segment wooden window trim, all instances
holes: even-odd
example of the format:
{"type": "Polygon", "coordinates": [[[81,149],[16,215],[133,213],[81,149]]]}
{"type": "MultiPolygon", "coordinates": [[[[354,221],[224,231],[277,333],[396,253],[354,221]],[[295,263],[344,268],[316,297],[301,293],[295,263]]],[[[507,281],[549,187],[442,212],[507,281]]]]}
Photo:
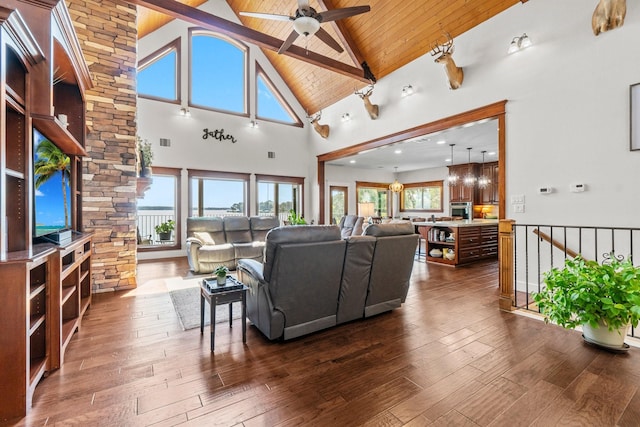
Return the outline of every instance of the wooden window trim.
{"type": "Polygon", "coordinates": [[[176,237],[174,245],[156,245],[149,247],[145,247],[137,246],[137,252],[151,252],[173,250],[178,250],[182,249],[181,235],[181,214],[180,201],[182,200],[181,195],[181,169],[168,167],[153,166],[153,172],[152,177],[155,175],[159,175],[172,176],[176,178],[176,188],[175,201],[176,205],[175,207],[176,223],[174,232],[176,237]]]}
{"type": "Polygon", "coordinates": [[[166,45],[160,48],[138,62],[138,70],[142,70],[149,65],[174,51],[176,52],[176,98],[174,99],[164,98],[151,95],[138,93],[138,96],[142,98],[161,101],[176,104],[180,104],[181,100],[181,51],[180,36],[166,45]]]}
{"type": "Polygon", "coordinates": [[[276,87],[260,65],[256,61],[255,74],[255,86],[256,114],[255,116],[257,120],[270,122],[299,127],[303,127],[302,121],[276,87]],[[258,90],[258,80],[259,76],[263,78],[267,86],[285,109],[294,119],[291,123],[264,117],[258,114],[259,109],[258,107],[259,103],[258,90]]]}
{"type": "Polygon", "coordinates": [[[411,188],[425,188],[436,187],[440,189],[440,203],[441,209],[405,209],[404,204],[404,190],[400,193],[400,197],[399,208],[400,212],[435,212],[440,213],[444,212],[444,194],[443,196],[444,188],[444,180],[437,180],[435,181],[431,181],[412,183],[404,184],[404,189],[411,188]]]}
{"type": "Polygon", "coordinates": [[[188,207],[188,212],[191,213],[193,205],[191,184],[194,178],[201,178],[217,180],[222,180],[243,181],[245,186],[244,197],[245,215],[249,216],[249,202],[251,199],[250,174],[246,173],[226,172],[214,171],[195,169],[187,169],[189,194],[188,207]]]}
{"type": "Polygon", "coordinates": [[[256,174],[256,182],[282,183],[292,183],[301,185],[305,185],[304,184],[305,177],[294,177],[284,176],[270,175],[256,174]]]}
{"type": "Polygon", "coordinates": [[[243,117],[250,117],[249,86],[249,50],[248,46],[241,42],[226,35],[199,27],[193,27],[188,30],[189,43],[188,80],[188,105],[191,107],[243,117]],[[194,35],[199,36],[207,36],[217,38],[233,45],[244,52],[244,112],[232,111],[194,103],[192,100],[192,90],[193,85],[192,78],[192,70],[193,54],[192,39],[194,35]]]}

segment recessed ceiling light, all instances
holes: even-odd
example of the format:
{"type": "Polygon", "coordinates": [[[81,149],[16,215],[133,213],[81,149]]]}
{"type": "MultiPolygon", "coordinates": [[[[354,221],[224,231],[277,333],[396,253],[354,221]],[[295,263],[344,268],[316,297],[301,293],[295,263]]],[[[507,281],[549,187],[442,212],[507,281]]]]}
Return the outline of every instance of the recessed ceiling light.
{"type": "Polygon", "coordinates": [[[445,162],[451,162],[451,158],[447,158],[446,160],[445,158],[445,162]]]}
{"type": "Polygon", "coordinates": [[[402,152],[403,151],[398,149],[393,152],[396,154],[401,154],[402,152]]]}
{"type": "Polygon", "coordinates": [[[476,123],[474,122],[468,122],[470,123],[466,123],[462,125],[462,128],[465,128],[473,126],[476,123]]]}
{"type": "Polygon", "coordinates": [[[496,152],[489,152],[488,155],[496,155],[496,152]]]}
{"type": "Polygon", "coordinates": [[[437,143],[439,145],[445,144],[447,142],[444,140],[438,140],[437,143]]]}
{"type": "Polygon", "coordinates": [[[356,163],[356,160],[350,160],[351,165],[352,164],[356,163]]]}

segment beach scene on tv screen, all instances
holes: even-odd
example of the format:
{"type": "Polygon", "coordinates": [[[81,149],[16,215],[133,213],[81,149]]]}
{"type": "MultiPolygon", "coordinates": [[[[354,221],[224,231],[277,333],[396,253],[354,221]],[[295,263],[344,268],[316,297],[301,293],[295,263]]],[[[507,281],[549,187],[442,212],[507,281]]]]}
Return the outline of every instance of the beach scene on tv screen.
{"type": "Polygon", "coordinates": [[[71,194],[69,181],[70,175],[69,158],[45,137],[34,128],[34,179],[35,223],[34,232],[36,236],[52,233],[65,229],[71,228],[71,194]]]}

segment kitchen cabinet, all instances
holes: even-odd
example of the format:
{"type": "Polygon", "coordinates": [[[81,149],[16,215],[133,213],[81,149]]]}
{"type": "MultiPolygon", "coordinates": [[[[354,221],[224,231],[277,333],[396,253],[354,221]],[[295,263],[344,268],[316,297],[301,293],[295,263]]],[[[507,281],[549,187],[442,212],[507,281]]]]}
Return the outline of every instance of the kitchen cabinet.
{"type": "Polygon", "coordinates": [[[464,224],[460,225],[454,222],[450,224],[442,223],[434,225],[418,225],[418,232],[426,241],[426,261],[455,266],[491,258],[498,258],[498,227],[497,223],[482,224],[476,225],[464,224]]]}
{"type": "Polygon", "coordinates": [[[491,163],[486,163],[480,167],[481,174],[489,178],[489,184],[484,188],[479,189],[479,199],[478,204],[487,205],[497,205],[499,201],[499,187],[498,183],[499,175],[498,162],[489,162],[491,163]]]}
{"type": "Polygon", "coordinates": [[[473,163],[471,164],[466,164],[449,166],[449,174],[455,174],[458,176],[458,180],[456,184],[449,187],[450,191],[450,202],[471,202],[476,203],[478,196],[477,186],[468,186],[463,183],[464,176],[470,173],[477,177],[478,173],[478,164],[473,163]]]}

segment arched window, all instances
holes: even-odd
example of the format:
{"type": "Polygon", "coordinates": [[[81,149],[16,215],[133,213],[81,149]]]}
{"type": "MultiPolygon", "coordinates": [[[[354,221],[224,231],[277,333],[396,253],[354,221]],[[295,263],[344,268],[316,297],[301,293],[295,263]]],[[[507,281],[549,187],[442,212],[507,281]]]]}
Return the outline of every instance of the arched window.
{"type": "Polygon", "coordinates": [[[226,37],[202,30],[190,30],[191,65],[190,70],[190,104],[194,106],[247,115],[247,90],[246,85],[247,77],[247,47],[238,42],[226,37]]]}
{"type": "Polygon", "coordinates": [[[302,122],[275,87],[261,67],[256,64],[256,94],[257,106],[256,119],[275,121],[302,127],[302,122]]]}
{"type": "Polygon", "coordinates": [[[140,96],[155,99],[178,102],[180,98],[180,87],[179,83],[180,71],[180,64],[179,39],[177,39],[140,61],[139,62],[137,76],[137,91],[140,96]]]}

